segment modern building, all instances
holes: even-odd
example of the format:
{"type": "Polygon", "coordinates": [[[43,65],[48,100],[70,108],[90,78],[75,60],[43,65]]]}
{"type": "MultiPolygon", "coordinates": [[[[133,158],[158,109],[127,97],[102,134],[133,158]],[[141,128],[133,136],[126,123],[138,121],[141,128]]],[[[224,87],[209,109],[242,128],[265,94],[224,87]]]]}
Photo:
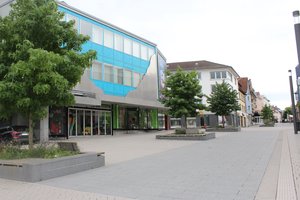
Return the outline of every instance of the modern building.
{"type": "MultiPolygon", "coordinates": [[[[64,20],[68,21],[72,20],[75,21],[74,28],[78,33],[90,36],[90,40],[83,45],[83,52],[91,49],[97,51],[97,59],[93,61],[92,66],[84,72],[80,82],[72,91],[75,97],[76,105],[69,107],[50,107],[48,117],[41,121],[39,128],[43,137],[52,136],[61,136],[66,137],[73,136],[96,135],[112,135],[113,131],[132,130],[147,130],[165,128],[165,120],[162,111],[166,108],[158,101],[160,88],[163,87],[163,72],[166,67],[166,59],[161,52],[157,49],[157,45],[143,38],[89,14],[70,6],[63,2],[58,2],[58,9],[65,14],[64,20]]],[[[0,11],[1,15],[7,15],[9,11],[9,6],[13,1],[0,1],[0,11]]]]}
{"type": "MultiPolygon", "coordinates": [[[[219,84],[224,81],[229,84],[232,88],[238,92],[238,80],[239,76],[237,72],[235,71],[233,67],[221,64],[211,62],[203,60],[199,61],[193,61],[183,62],[167,63],[167,69],[171,71],[176,71],[178,67],[182,68],[183,70],[188,72],[191,71],[196,71],[198,74],[199,82],[202,87],[202,92],[204,95],[202,102],[203,104],[207,105],[207,100],[206,96],[210,95],[214,88],[217,82],[219,84]]],[[[201,124],[203,127],[203,122],[207,126],[218,126],[221,122],[221,117],[214,114],[208,111],[203,111],[204,120],[201,124]]],[[[227,125],[235,126],[239,126],[239,120],[236,113],[232,113],[232,115],[226,117],[226,121],[227,125]]],[[[179,125],[179,119],[171,119],[171,126],[175,127],[179,125]]],[[[194,124],[190,119],[191,126],[198,126],[201,120],[195,120],[194,124]]]]}

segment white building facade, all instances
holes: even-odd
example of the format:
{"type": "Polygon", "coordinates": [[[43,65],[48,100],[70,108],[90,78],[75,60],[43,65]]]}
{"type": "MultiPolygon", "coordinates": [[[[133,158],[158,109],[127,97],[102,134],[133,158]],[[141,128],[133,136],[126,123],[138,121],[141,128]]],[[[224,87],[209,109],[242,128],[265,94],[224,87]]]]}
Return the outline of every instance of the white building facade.
{"type": "MultiPolygon", "coordinates": [[[[217,83],[220,84],[224,81],[229,84],[232,88],[238,92],[238,80],[239,76],[237,72],[235,71],[233,67],[225,65],[202,60],[202,61],[179,62],[173,63],[167,63],[167,69],[171,71],[176,71],[178,67],[182,68],[186,72],[192,71],[196,71],[198,74],[199,81],[202,88],[202,93],[204,94],[203,98],[202,103],[207,106],[208,105],[206,96],[208,96],[212,93],[213,89],[217,83]]],[[[217,116],[209,111],[203,111],[204,119],[196,121],[195,125],[199,124],[200,125],[211,126],[211,127],[219,125],[221,122],[221,118],[217,116]]],[[[232,113],[232,115],[226,117],[226,121],[227,125],[234,126],[239,126],[239,120],[236,113],[232,113]]],[[[171,129],[172,127],[172,120],[171,122],[171,129]]],[[[173,124],[174,126],[174,121],[173,124]]]]}

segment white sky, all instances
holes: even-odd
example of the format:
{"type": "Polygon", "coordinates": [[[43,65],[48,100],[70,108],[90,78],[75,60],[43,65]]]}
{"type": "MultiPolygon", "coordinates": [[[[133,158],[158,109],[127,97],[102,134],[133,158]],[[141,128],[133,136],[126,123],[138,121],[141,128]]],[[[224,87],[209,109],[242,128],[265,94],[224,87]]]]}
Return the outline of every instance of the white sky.
{"type": "Polygon", "coordinates": [[[68,4],[137,35],[142,37],[158,45],[168,62],[203,60],[214,62],[231,66],[238,72],[241,77],[250,77],[255,90],[266,96],[270,100],[272,105],[276,105],[282,109],[291,105],[288,70],[293,69],[293,79],[295,83],[295,68],[298,64],[294,28],[294,20],[292,14],[293,10],[300,10],[300,0],[294,0],[172,0],[63,0],[68,4]]]}

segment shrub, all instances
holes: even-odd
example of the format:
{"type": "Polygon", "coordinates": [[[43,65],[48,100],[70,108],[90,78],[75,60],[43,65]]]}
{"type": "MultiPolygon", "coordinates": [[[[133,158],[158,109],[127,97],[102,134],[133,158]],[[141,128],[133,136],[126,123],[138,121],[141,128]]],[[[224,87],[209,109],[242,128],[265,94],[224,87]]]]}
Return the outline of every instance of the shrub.
{"type": "Polygon", "coordinates": [[[0,159],[6,159],[4,160],[14,159],[35,158],[44,158],[48,159],[66,156],[69,156],[78,154],[80,152],[69,151],[63,150],[56,146],[52,144],[53,145],[42,144],[38,145],[31,149],[25,148],[23,147],[25,146],[18,146],[10,144],[1,144],[0,147],[0,159]]]}
{"type": "Polygon", "coordinates": [[[179,128],[175,129],[175,134],[186,134],[186,129],[184,128],[179,128]]]}

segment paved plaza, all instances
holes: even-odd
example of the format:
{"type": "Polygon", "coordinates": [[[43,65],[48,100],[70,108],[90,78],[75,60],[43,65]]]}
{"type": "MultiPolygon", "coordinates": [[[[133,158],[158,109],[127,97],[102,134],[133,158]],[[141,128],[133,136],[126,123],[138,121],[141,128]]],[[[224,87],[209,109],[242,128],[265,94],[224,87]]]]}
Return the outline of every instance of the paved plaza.
{"type": "Polygon", "coordinates": [[[300,135],[293,135],[292,124],[285,124],[270,128],[248,127],[237,133],[217,133],[215,140],[201,141],[188,141],[156,140],[155,136],[159,132],[137,133],[109,136],[98,136],[70,139],[78,142],[81,151],[89,151],[106,152],[106,166],[104,167],[36,183],[29,183],[0,179],[0,199],[26,199],[30,200],[41,199],[94,199],[121,200],[130,199],[153,200],[208,200],[212,199],[221,200],[246,200],[254,199],[258,200],[285,199],[289,200],[296,199],[300,191],[300,135]]]}

